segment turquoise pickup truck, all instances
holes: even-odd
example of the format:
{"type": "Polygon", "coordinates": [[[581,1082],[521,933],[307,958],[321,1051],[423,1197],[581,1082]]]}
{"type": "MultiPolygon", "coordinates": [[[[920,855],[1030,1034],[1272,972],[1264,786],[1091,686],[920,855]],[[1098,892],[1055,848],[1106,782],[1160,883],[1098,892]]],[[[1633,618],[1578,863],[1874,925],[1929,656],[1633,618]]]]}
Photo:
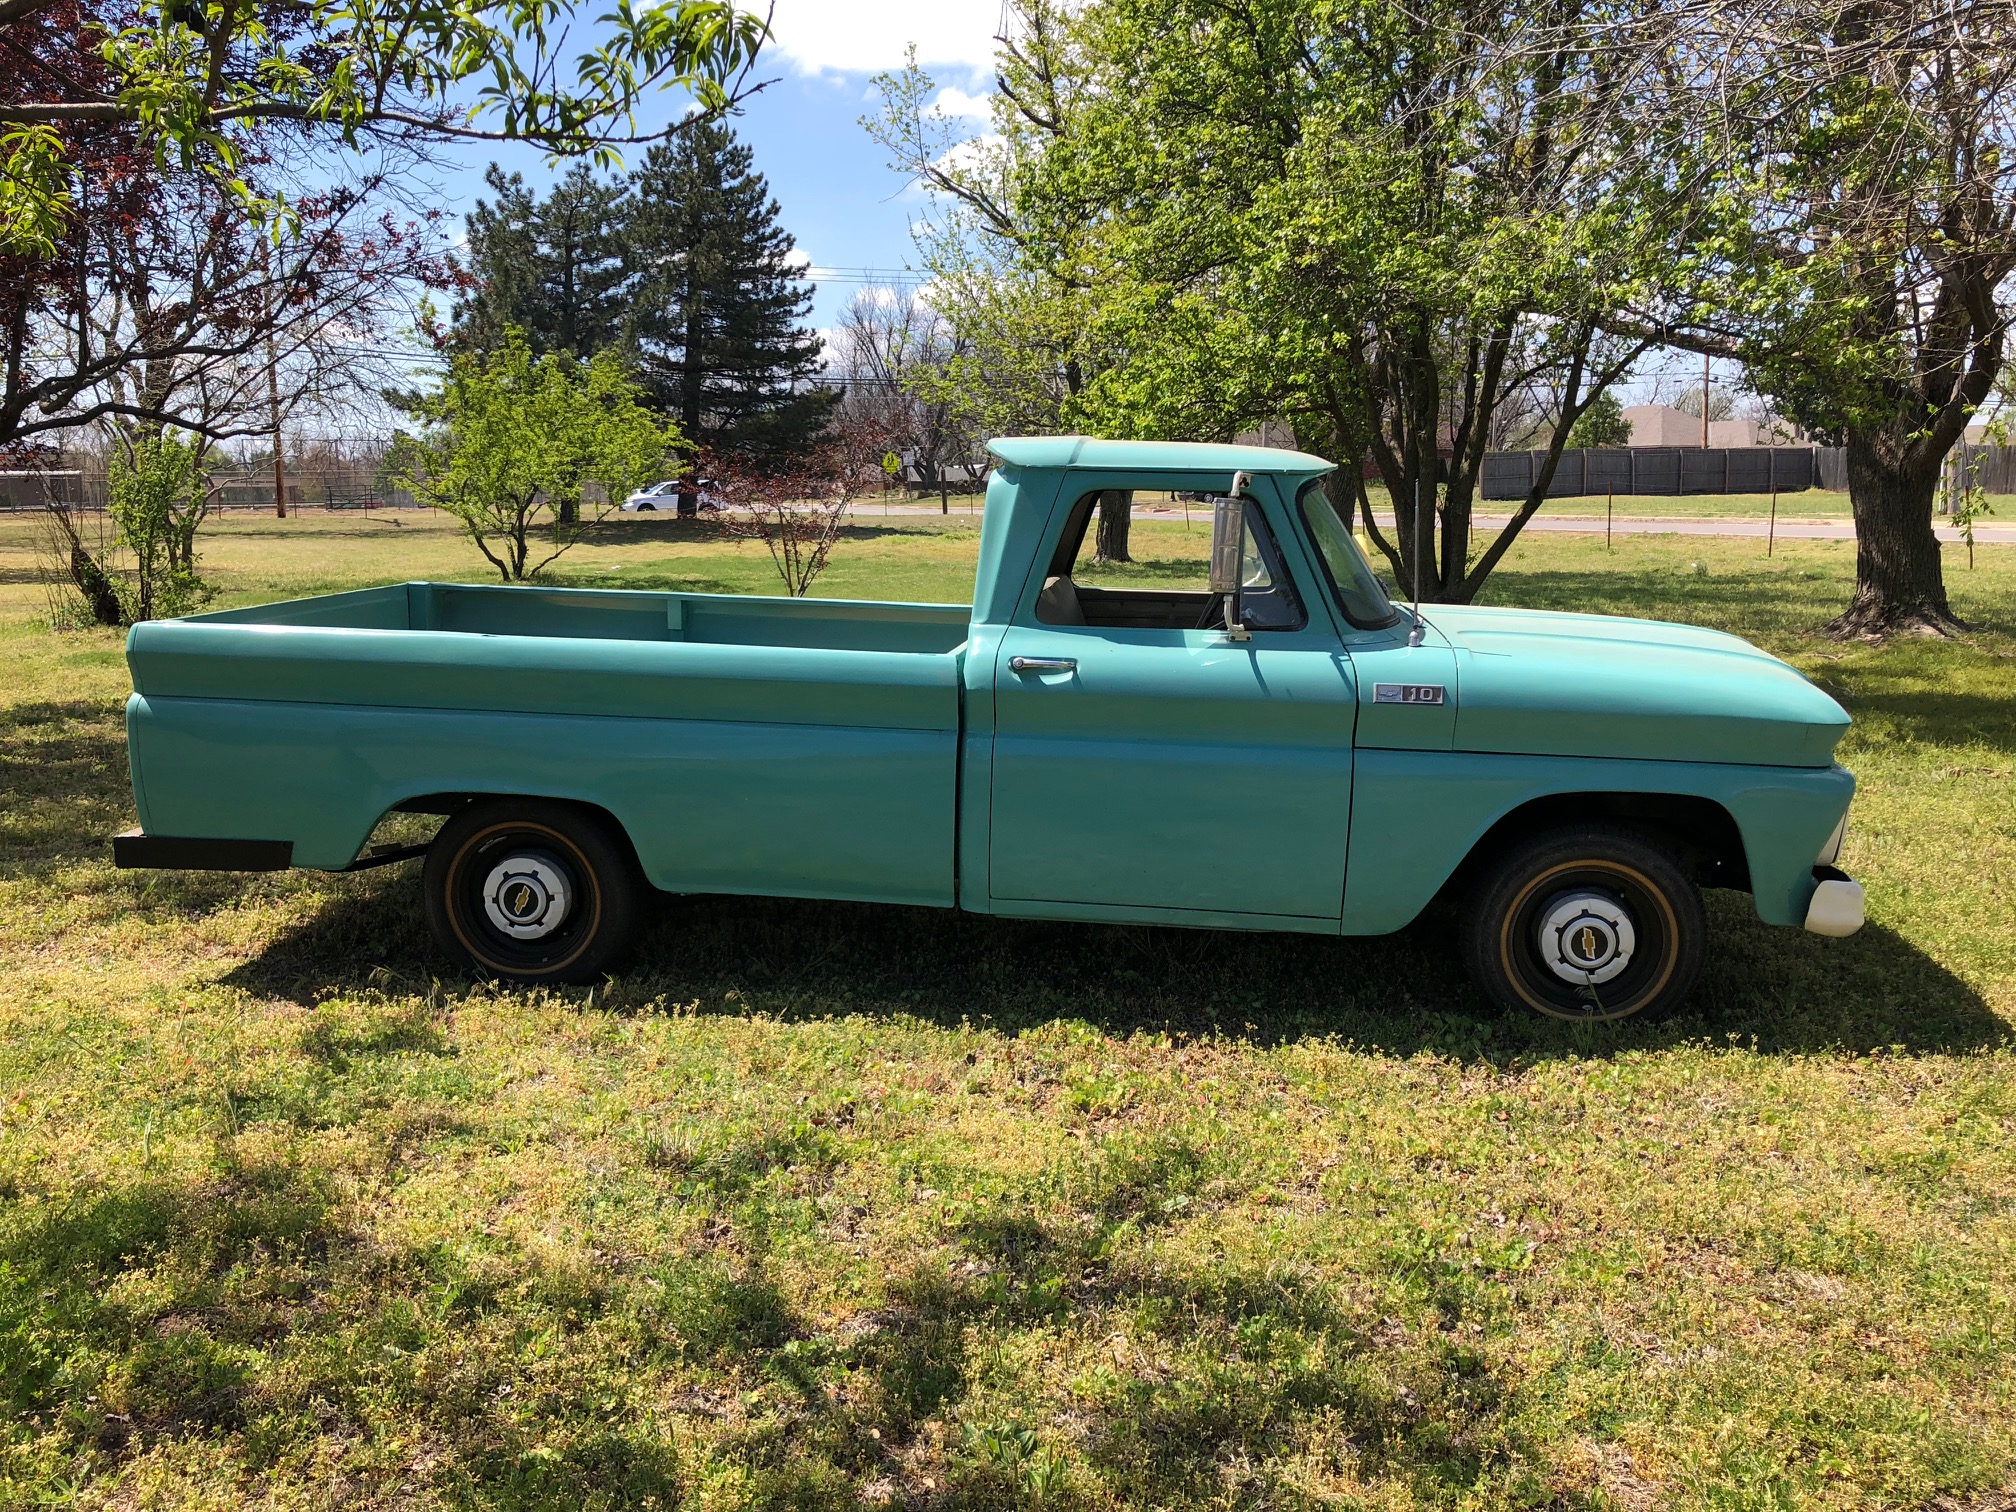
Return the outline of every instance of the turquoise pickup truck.
{"type": "Polygon", "coordinates": [[[129,757],[141,828],[115,841],[120,866],[345,870],[422,854],[429,919],[442,949],[487,977],[579,983],[618,963],[651,889],[876,901],[1030,918],[1357,935],[1398,931],[1443,896],[1466,964],[1483,993],[1505,1007],[1597,1021],[1666,1008],[1687,995],[1706,948],[1701,886],[1749,890],[1762,921],[1844,936],[1862,925],[1862,890],[1834,868],[1854,784],[1831,755],[1849,720],[1834,701],[1786,664],[1722,632],[1613,617],[1390,602],[1324,485],[1331,463],[1289,450],[1062,437],[996,441],[971,607],[411,583],[138,625],[130,637],[129,757]],[[1213,550],[1194,584],[1095,587],[1091,521],[1104,490],[1172,490],[1209,496],[1213,550]],[[426,847],[366,849],[375,826],[398,811],[446,817],[426,847]]]}

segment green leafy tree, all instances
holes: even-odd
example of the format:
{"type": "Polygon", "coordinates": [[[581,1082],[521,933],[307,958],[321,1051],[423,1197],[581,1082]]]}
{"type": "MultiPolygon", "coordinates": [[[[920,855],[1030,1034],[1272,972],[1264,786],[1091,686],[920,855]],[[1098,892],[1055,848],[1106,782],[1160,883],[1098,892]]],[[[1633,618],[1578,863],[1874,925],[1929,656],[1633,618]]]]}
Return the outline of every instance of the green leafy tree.
{"type": "Polygon", "coordinates": [[[414,403],[425,430],[399,439],[397,471],[416,497],[449,511],[506,583],[529,579],[569,549],[629,492],[660,475],[668,452],[682,443],[679,431],[640,403],[640,391],[616,353],[604,352],[585,363],[566,352],[535,356],[522,333],[511,329],[495,352],[457,354],[439,388],[414,403]]]}
{"type": "Polygon", "coordinates": [[[1567,445],[1572,449],[1628,447],[1631,441],[1631,425],[1624,417],[1622,403],[1611,390],[1605,390],[1594,397],[1570,430],[1567,445]]]}
{"type": "Polygon", "coordinates": [[[577,165],[542,199],[532,194],[521,176],[491,165],[485,180],[495,199],[479,199],[467,219],[468,254],[465,267],[474,287],[453,309],[454,335],[460,343],[483,350],[497,345],[509,327],[521,329],[535,352],[564,351],[586,358],[622,341],[626,319],[622,183],[599,180],[584,166],[577,165]]]}
{"type": "Polygon", "coordinates": [[[1138,436],[1221,438],[1285,416],[1306,445],[1340,459],[1369,533],[1403,583],[1431,599],[1469,601],[1541,503],[1575,422],[1651,344],[1644,335],[1608,336],[1606,318],[1665,287],[1693,230],[1692,202],[1662,182],[1673,136],[1646,138],[1630,76],[1642,48],[1606,29],[1610,8],[1576,2],[1542,8],[1448,0],[1401,8],[1373,0],[1087,0],[1018,0],[990,143],[956,152],[926,108],[931,82],[913,69],[885,80],[885,112],[874,125],[900,165],[938,193],[933,296],[955,322],[980,311],[979,351],[1003,346],[1006,323],[1026,327],[1068,428],[1138,436]],[[1509,523],[1477,550],[1471,528],[1484,456],[1504,405],[1546,394],[1545,464],[1509,523]],[[1386,486],[1398,523],[1389,535],[1358,479],[1366,460],[1386,486]]]}
{"type": "Polygon", "coordinates": [[[806,448],[830,415],[832,395],[803,386],[818,371],[823,343],[805,323],[813,294],[793,262],[794,239],[777,224],[778,208],[746,147],[725,126],[703,124],[649,153],[633,180],[632,210],[623,229],[636,284],[632,314],[640,379],[653,404],[675,417],[688,440],[711,453],[777,459],[806,448]]]}
{"type": "Polygon", "coordinates": [[[108,510],[120,543],[131,556],[131,566],[120,595],[129,623],[188,613],[212,595],[196,572],[195,534],[208,512],[209,492],[202,466],[203,443],[158,434],[144,436],[114,452],[108,478],[108,510]]]}
{"type": "MultiPolygon", "coordinates": [[[[595,19],[593,43],[568,56],[567,38],[588,19],[574,0],[270,0],[141,0],[137,7],[98,0],[64,34],[79,57],[71,86],[31,95],[0,85],[0,247],[49,247],[71,206],[70,133],[109,123],[133,127],[160,163],[210,175],[256,209],[265,202],[244,178],[254,133],[264,124],[282,123],[309,137],[343,143],[527,140],[558,154],[610,156],[619,143],[670,135],[685,122],[640,136],[634,117],[652,93],[667,86],[688,90],[704,110],[724,110],[740,92],[765,33],[764,22],[725,0],[679,0],[639,9],[626,3],[595,19]]],[[[0,0],[0,36],[36,29],[64,0],[0,0]]]]}
{"type": "Polygon", "coordinates": [[[46,512],[50,529],[44,575],[52,590],[52,616],[60,626],[82,622],[111,627],[190,612],[211,598],[212,591],[197,573],[196,535],[213,499],[203,468],[204,443],[151,430],[122,442],[110,461],[106,518],[94,531],[85,511],[73,504],[51,499],[46,512]]]}
{"type": "Polygon", "coordinates": [[[1752,381],[1789,420],[1843,445],[1857,536],[1857,582],[1851,604],[1829,627],[1842,636],[1953,632],[1961,626],[1948,601],[1931,509],[1952,450],[1993,393],[2007,356],[2007,282],[2016,271],[2016,4],[2009,0],[1764,0],[1740,13],[1718,6],[1686,11],[1668,54],[1681,62],[1660,107],[1704,147],[1718,195],[1731,209],[1693,300],[1649,309],[1644,326],[1674,344],[1743,360],[1752,381]]]}

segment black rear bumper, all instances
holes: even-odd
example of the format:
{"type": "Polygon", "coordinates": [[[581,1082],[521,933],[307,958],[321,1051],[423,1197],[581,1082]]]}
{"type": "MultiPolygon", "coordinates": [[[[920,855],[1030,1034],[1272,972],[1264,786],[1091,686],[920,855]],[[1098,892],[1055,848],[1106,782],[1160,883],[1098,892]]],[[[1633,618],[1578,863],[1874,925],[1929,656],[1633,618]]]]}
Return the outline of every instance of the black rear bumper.
{"type": "Polygon", "coordinates": [[[292,841],[252,840],[147,835],[136,828],[113,837],[114,865],[123,869],[211,870],[257,872],[285,870],[291,866],[292,841]]]}

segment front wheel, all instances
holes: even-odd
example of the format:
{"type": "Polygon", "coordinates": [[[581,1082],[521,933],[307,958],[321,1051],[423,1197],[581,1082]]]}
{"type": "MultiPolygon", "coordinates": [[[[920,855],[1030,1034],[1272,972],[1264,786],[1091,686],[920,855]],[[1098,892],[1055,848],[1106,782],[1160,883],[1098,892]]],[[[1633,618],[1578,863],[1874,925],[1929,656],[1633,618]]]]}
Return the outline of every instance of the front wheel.
{"type": "Polygon", "coordinates": [[[637,928],[642,882],[624,839],[607,819],[567,804],[532,799],[484,801],[450,818],[428,850],[422,878],[430,926],[441,948],[487,976],[528,983],[579,983],[599,980],[627,951],[637,928]]]}
{"type": "Polygon", "coordinates": [[[1464,926],[1465,963],[1481,992],[1506,1009],[1529,1009],[1562,1019],[1603,1022],[1666,1011],[1685,999],[1700,973],[1707,925],[1699,891],[1668,852],[1637,831],[1603,824],[1551,831],[1516,845],[1492,865],[1472,898],[1464,926]]]}

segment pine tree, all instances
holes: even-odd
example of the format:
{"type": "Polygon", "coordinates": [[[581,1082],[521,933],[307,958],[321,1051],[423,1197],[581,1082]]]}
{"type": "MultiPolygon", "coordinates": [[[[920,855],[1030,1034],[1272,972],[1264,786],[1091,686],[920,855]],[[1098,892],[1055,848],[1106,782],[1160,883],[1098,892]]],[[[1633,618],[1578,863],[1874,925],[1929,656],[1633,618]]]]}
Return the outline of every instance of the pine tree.
{"type": "Polygon", "coordinates": [[[795,240],[777,224],[778,208],[763,177],[752,170],[752,153],[724,126],[705,123],[650,151],[632,182],[634,194],[625,226],[629,266],[637,281],[632,309],[640,379],[653,403],[677,418],[682,433],[701,448],[759,461],[800,452],[831,412],[831,395],[798,387],[819,368],[822,341],[803,321],[810,311],[812,288],[797,278],[790,260],[795,240]]]}
{"type": "Polygon", "coordinates": [[[454,308],[455,335],[468,350],[496,351],[510,327],[522,331],[536,354],[563,351],[585,358],[622,342],[626,316],[625,271],[619,249],[624,184],[599,182],[585,167],[575,166],[542,201],[533,195],[521,176],[492,165],[485,176],[496,202],[480,200],[468,218],[469,268],[475,286],[454,308]]]}

